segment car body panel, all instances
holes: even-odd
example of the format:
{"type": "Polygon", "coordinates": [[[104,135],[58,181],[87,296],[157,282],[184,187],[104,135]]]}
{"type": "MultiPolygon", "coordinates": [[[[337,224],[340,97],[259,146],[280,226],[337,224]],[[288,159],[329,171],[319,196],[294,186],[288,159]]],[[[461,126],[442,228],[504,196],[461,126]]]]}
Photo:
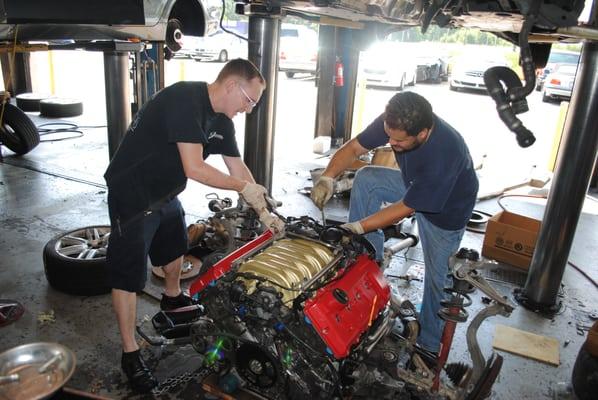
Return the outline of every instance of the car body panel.
{"type": "Polygon", "coordinates": [[[208,29],[210,17],[218,5],[214,0],[162,0],[124,1],[128,8],[114,0],[101,1],[97,0],[62,0],[53,2],[50,8],[46,0],[0,0],[0,40],[14,40],[15,32],[19,41],[43,41],[64,40],[81,41],[104,40],[125,40],[134,39],[152,41],[164,41],[166,33],[167,22],[174,17],[181,22],[183,34],[202,36],[208,29]],[[115,8],[127,10],[127,14],[119,18],[115,17],[115,8]],[[52,10],[51,16],[39,15],[42,8],[52,10]],[[15,26],[14,21],[18,21],[18,31],[15,26]],[[139,19],[139,13],[143,13],[143,18],[139,19]],[[94,13],[98,16],[89,16],[94,13]]]}

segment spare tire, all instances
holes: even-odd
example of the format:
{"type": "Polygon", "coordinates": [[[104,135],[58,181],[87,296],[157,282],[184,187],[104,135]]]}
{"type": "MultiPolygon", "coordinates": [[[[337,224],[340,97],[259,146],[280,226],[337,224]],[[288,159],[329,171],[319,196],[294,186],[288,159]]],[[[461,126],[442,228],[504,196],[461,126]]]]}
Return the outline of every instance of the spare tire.
{"type": "Polygon", "coordinates": [[[54,118],[74,117],[83,114],[83,104],[81,101],[74,99],[53,97],[46,99],[40,101],[40,114],[45,117],[54,118]]]}
{"type": "Polygon", "coordinates": [[[50,95],[37,93],[21,93],[16,96],[16,103],[17,107],[26,112],[40,112],[40,101],[51,97],[50,95]]]}
{"type": "Polygon", "coordinates": [[[0,140],[5,146],[18,155],[26,154],[38,145],[40,141],[39,133],[35,125],[27,115],[21,110],[12,104],[6,103],[4,106],[4,111],[1,125],[0,126],[0,140]]]}
{"type": "Polygon", "coordinates": [[[107,282],[107,275],[106,255],[111,226],[100,226],[91,226],[80,228],[58,235],[49,241],[44,248],[43,253],[44,270],[47,280],[53,288],[68,294],[88,296],[109,293],[111,289],[107,282]]]}

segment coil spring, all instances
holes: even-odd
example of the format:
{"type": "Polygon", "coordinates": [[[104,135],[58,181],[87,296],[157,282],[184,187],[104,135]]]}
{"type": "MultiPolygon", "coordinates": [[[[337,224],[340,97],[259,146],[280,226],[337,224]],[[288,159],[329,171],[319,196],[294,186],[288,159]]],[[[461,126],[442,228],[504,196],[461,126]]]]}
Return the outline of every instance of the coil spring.
{"type": "Polygon", "coordinates": [[[458,323],[465,322],[469,315],[465,308],[470,306],[473,302],[467,292],[469,289],[469,284],[464,281],[453,279],[453,286],[449,288],[444,288],[444,292],[450,294],[450,299],[441,301],[440,304],[443,308],[440,309],[438,313],[441,318],[446,321],[450,321],[458,323]]]}

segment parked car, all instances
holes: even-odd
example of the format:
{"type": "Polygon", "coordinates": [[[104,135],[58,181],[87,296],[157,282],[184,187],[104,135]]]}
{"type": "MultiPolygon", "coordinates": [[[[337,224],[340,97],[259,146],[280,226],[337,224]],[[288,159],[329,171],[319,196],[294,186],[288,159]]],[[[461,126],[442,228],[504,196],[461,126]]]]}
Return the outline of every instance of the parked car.
{"type": "Polygon", "coordinates": [[[565,99],[567,100],[571,98],[572,91],[577,69],[577,65],[563,64],[546,76],[543,89],[543,94],[542,99],[544,102],[548,102],[554,99],[565,99]]]}
{"type": "Polygon", "coordinates": [[[401,50],[401,43],[389,41],[381,41],[375,43],[366,51],[362,53],[360,58],[361,72],[367,86],[382,87],[386,87],[401,90],[407,85],[414,86],[417,80],[417,66],[414,58],[407,52],[401,50]]]}
{"type": "Polygon", "coordinates": [[[306,73],[315,75],[317,68],[318,46],[318,36],[317,32],[303,25],[289,24],[282,24],[280,33],[279,56],[279,71],[285,72],[287,78],[292,78],[297,73],[306,73]]]}
{"type": "Polygon", "coordinates": [[[580,53],[570,51],[558,50],[553,50],[550,54],[545,68],[538,71],[536,81],[536,87],[535,87],[537,91],[542,91],[543,85],[546,80],[546,77],[553,71],[557,69],[561,66],[568,65],[577,67],[580,57],[580,53]]]}
{"type": "Polygon", "coordinates": [[[438,83],[448,80],[448,64],[444,57],[433,55],[420,55],[415,57],[415,61],[417,65],[417,82],[429,82],[438,83]]]}
{"type": "Polygon", "coordinates": [[[197,61],[211,61],[226,62],[230,59],[237,58],[246,58],[248,50],[247,41],[227,32],[218,29],[217,31],[207,36],[198,38],[195,43],[195,48],[191,53],[191,57],[197,61]]]}
{"type": "Polygon", "coordinates": [[[506,60],[502,57],[492,54],[477,54],[474,53],[462,56],[456,59],[453,65],[449,85],[449,89],[454,90],[467,89],[481,91],[486,91],[486,88],[483,77],[486,70],[492,67],[499,66],[508,66],[506,60]]]}

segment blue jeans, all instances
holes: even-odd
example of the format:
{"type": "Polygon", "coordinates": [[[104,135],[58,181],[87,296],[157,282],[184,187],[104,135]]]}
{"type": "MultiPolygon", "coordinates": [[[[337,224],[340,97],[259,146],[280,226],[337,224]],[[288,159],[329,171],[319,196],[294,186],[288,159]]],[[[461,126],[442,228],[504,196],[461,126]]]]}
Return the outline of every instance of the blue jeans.
{"type": "MultiPolygon", "coordinates": [[[[438,317],[438,312],[440,308],[440,301],[444,299],[443,287],[451,285],[451,280],[447,277],[448,269],[448,258],[458,250],[465,228],[457,230],[447,230],[439,228],[427,220],[424,215],[416,212],[416,220],[418,225],[419,237],[424,256],[425,270],[423,299],[419,319],[421,326],[421,331],[417,342],[428,351],[438,352],[444,324],[443,320],[438,317]]],[[[406,190],[400,170],[383,167],[369,166],[359,170],[355,177],[351,193],[349,217],[349,222],[360,220],[379,211],[383,203],[395,203],[402,199],[406,190]]],[[[381,261],[383,254],[384,235],[380,229],[366,234],[366,238],[371,242],[375,249],[377,259],[381,261]]]]}

